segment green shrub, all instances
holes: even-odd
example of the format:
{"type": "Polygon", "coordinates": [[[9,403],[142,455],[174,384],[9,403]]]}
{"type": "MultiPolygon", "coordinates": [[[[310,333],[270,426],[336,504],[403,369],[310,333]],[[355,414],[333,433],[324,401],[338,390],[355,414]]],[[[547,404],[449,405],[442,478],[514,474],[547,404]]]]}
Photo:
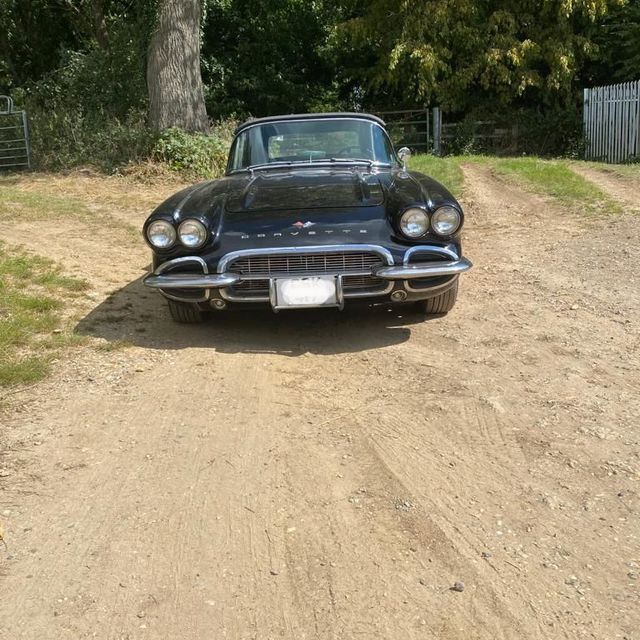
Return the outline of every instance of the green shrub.
{"type": "Polygon", "coordinates": [[[214,178],[223,174],[225,169],[230,138],[230,124],[226,123],[214,128],[211,134],[187,133],[179,129],[172,128],[161,133],[154,147],[154,156],[157,160],[167,163],[170,168],[191,177],[198,178],[214,178]]]}

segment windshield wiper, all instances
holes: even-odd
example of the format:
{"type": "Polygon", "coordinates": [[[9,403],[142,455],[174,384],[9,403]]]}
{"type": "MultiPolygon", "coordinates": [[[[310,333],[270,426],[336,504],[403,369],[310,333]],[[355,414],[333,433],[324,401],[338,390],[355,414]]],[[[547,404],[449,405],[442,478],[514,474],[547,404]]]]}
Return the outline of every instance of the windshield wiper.
{"type": "Polygon", "coordinates": [[[336,158],[329,158],[324,161],[334,162],[353,163],[357,163],[366,164],[371,167],[374,163],[374,161],[369,159],[358,159],[336,158]]]}
{"type": "Polygon", "coordinates": [[[244,169],[246,171],[251,172],[262,169],[277,168],[297,166],[305,166],[323,164],[333,164],[337,163],[346,164],[364,164],[371,168],[375,163],[373,160],[367,159],[332,158],[331,158],[318,158],[318,159],[291,161],[281,161],[262,163],[249,166],[244,169]]]}

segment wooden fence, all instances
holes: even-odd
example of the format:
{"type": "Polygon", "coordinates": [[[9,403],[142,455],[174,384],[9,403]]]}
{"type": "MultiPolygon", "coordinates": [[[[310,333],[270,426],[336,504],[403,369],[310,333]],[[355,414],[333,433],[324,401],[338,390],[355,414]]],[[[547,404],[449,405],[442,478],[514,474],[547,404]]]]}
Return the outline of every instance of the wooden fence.
{"type": "Polygon", "coordinates": [[[640,159],[640,79],[638,81],[593,88],[584,90],[584,130],[586,142],[585,159],[615,163],[629,162],[640,159]]]}

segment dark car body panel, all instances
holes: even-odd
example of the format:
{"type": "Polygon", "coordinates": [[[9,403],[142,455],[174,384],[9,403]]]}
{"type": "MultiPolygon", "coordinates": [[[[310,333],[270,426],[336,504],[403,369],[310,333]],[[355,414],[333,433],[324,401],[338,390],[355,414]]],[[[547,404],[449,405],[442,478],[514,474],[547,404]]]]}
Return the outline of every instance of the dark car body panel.
{"type": "MultiPolygon", "coordinates": [[[[407,265],[409,248],[422,246],[425,263],[451,256],[452,263],[462,260],[459,232],[450,237],[442,237],[430,231],[416,240],[405,237],[399,226],[399,217],[409,207],[419,207],[431,214],[439,207],[452,206],[462,214],[461,206],[446,188],[426,175],[406,170],[398,163],[391,166],[356,161],[312,163],[291,166],[265,167],[233,172],[219,179],[192,186],[175,194],[158,206],[145,223],[144,232],[153,221],[163,219],[177,226],[186,219],[201,220],[208,232],[205,244],[194,251],[178,243],[165,251],[153,247],[153,267],[155,274],[180,272],[183,266],[190,272],[195,270],[214,275],[225,255],[253,251],[265,253],[297,249],[306,255],[312,247],[380,247],[386,265],[407,265]]],[[[452,276],[434,276],[420,292],[404,287],[409,293],[408,299],[425,299],[442,290],[443,282],[454,285],[459,273],[451,271],[452,276]]],[[[157,277],[146,282],[169,297],[188,301],[196,298],[189,291],[162,289],[157,277]]],[[[218,296],[213,287],[202,292],[206,300],[218,296]]],[[[384,293],[386,302],[390,291],[403,285],[396,283],[384,293]]]]}

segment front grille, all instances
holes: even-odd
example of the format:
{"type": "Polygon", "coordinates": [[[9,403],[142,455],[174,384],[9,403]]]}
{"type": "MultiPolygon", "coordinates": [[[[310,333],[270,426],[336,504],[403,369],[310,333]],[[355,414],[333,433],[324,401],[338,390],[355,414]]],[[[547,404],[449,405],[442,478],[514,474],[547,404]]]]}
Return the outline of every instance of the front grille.
{"type": "MultiPolygon", "coordinates": [[[[368,275],[366,276],[343,276],[343,292],[347,295],[351,293],[383,291],[388,286],[388,282],[380,278],[368,275]]],[[[260,280],[248,280],[237,283],[230,288],[234,295],[241,295],[249,297],[265,297],[269,295],[269,280],[258,279],[260,280]]]]}
{"type": "Polygon", "coordinates": [[[333,252],[329,253],[322,253],[245,256],[232,261],[227,267],[228,271],[245,275],[263,275],[267,276],[287,274],[294,275],[343,273],[369,271],[373,268],[383,266],[385,263],[379,254],[372,252],[333,252]]]}
{"type": "Polygon", "coordinates": [[[249,300],[268,299],[269,293],[270,278],[280,278],[290,276],[342,275],[343,292],[345,296],[364,296],[382,293],[389,289],[389,282],[371,275],[371,271],[387,264],[384,256],[374,251],[336,251],[325,252],[298,252],[263,255],[244,255],[233,260],[224,269],[248,278],[229,287],[229,292],[233,298],[249,300]]]}
{"type": "Polygon", "coordinates": [[[373,276],[345,276],[343,279],[343,289],[345,293],[361,291],[371,291],[371,292],[384,289],[388,286],[388,282],[380,278],[373,276]]]}

